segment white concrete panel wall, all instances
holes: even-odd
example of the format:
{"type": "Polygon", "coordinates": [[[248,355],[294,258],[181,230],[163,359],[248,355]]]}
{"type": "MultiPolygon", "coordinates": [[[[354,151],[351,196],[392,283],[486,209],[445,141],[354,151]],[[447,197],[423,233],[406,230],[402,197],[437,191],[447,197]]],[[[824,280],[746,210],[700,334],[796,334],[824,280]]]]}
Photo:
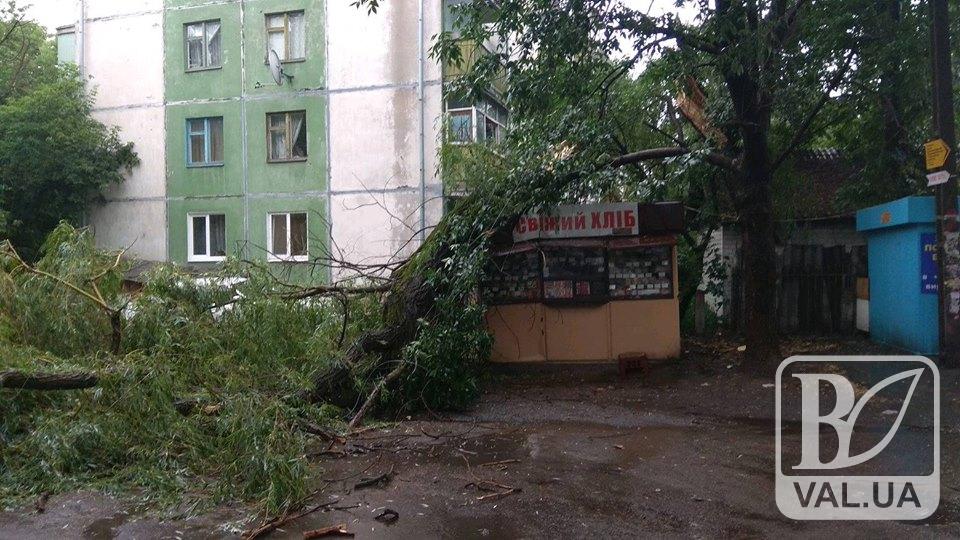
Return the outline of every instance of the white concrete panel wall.
{"type": "Polygon", "coordinates": [[[164,110],[162,106],[127,109],[111,109],[94,111],[92,116],[105,125],[118,127],[121,141],[132,142],[140,160],[140,164],[133,169],[122,184],[109,188],[104,195],[108,200],[138,198],[161,198],[165,196],[165,182],[164,171],[165,167],[164,110]]]}
{"type": "Polygon", "coordinates": [[[419,245],[421,221],[428,226],[436,224],[442,215],[442,190],[438,168],[438,146],[443,110],[441,68],[429,55],[431,39],[442,30],[442,0],[423,0],[422,40],[418,39],[419,23],[418,1],[382,2],[379,12],[371,16],[345,2],[327,3],[328,73],[330,120],[330,172],[332,240],[352,262],[384,262],[400,250],[400,255],[407,255],[419,245]],[[422,58],[424,103],[417,98],[422,58]]]}
{"type": "Polygon", "coordinates": [[[161,104],[163,99],[163,60],[164,56],[163,21],[162,13],[90,21],[86,20],[83,40],[84,70],[89,79],[91,87],[97,91],[96,108],[109,108],[150,104],[161,104]]]}
{"type": "Polygon", "coordinates": [[[444,119],[443,114],[443,90],[441,84],[425,86],[425,127],[426,135],[424,139],[426,182],[429,190],[431,185],[442,186],[442,180],[439,168],[439,153],[444,119]]]}
{"type": "MultiPolygon", "coordinates": [[[[368,15],[366,11],[352,7],[348,1],[328,2],[328,28],[329,88],[337,90],[342,89],[416,82],[418,78],[417,50],[418,0],[382,2],[376,15],[368,15]]],[[[438,35],[442,27],[442,0],[422,0],[424,17],[424,56],[428,56],[432,36],[438,35]]],[[[424,72],[426,80],[438,80],[441,76],[440,65],[427,57],[424,72]]]]}
{"type": "Polygon", "coordinates": [[[420,197],[418,192],[404,191],[405,192],[367,193],[333,195],[331,202],[331,216],[335,232],[334,238],[335,242],[331,247],[334,254],[358,263],[382,263],[409,255],[418,244],[420,197]]]}
{"type": "Polygon", "coordinates": [[[331,159],[331,186],[334,191],[418,187],[420,183],[419,146],[419,109],[416,89],[392,87],[361,92],[336,93],[330,96],[331,159]]]}
{"type": "Polygon", "coordinates": [[[104,249],[112,249],[129,248],[128,255],[141,259],[158,261],[166,259],[166,219],[165,200],[134,200],[132,201],[115,201],[96,206],[91,210],[90,224],[94,232],[97,246],[104,249]]]}
{"type": "Polygon", "coordinates": [[[109,188],[104,195],[106,202],[92,209],[90,219],[99,246],[107,249],[128,248],[131,257],[149,260],[166,260],[166,248],[164,96],[163,64],[164,52],[162,0],[97,0],[88,3],[82,43],[85,73],[96,95],[93,116],[106,125],[118,127],[122,141],[133,143],[141,163],[132,170],[123,184],[109,188]]]}
{"type": "Polygon", "coordinates": [[[162,10],[164,6],[163,0],[87,0],[86,5],[86,18],[93,19],[126,15],[154,11],[158,12],[162,10]]]}

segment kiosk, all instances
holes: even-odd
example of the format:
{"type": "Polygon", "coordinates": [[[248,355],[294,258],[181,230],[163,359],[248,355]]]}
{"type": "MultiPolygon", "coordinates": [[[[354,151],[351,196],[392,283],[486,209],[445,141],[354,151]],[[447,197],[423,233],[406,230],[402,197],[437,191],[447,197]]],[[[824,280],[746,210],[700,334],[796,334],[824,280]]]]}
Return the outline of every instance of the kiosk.
{"type": "Polygon", "coordinates": [[[496,246],[489,278],[480,288],[488,304],[487,325],[494,339],[493,362],[614,362],[625,357],[659,359],[680,356],[679,304],[676,259],[676,234],[682,230],[682,206],[678,203],[609,203],[565,206],[518,218],[511,240],[496,246]]]}
{"type": "Polygon", "coordinates": [[[868,246],[869,306],[869,331],[873,340],[918,354],[935,355],[939,354],[937,244],[935,218],[935,202],[933,197],[908,197],[857,211],[857,229],[866,235],[868,246]]]}

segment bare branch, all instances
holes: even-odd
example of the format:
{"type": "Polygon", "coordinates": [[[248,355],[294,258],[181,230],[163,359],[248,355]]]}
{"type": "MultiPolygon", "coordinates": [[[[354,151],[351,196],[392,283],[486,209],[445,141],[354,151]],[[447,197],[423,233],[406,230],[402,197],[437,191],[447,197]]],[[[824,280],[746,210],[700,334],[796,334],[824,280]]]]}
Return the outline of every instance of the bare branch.
{"type": "MultiPolygon", "coordinates": [[[[643,150],[620,156],[612,160],[608,165],[615,168],[643,161],[662,159],[684,155],[692,153],[691,149],[684,147],[663,147],[643,150]]],[[[718,152],[712,151],[705,155],[706,161],[716,166],[730,170],[734,172],[739,172],[739,167],[734,160],[718,152]]]]}
{"type": "Polygon", "coordinates": [[[850,66],[853,58],[852,52],[848,54],[844,64],[837,71],[828,83],[828,86],[812,109],[808,113],[798,129],[796,129],[790,142],[781,154],[773,162],[771,166],[771,174],[777,170],[800,144],[806,136],[812,124],[816,117],[829,100],[833,91],[837,88],[850,66]]]}

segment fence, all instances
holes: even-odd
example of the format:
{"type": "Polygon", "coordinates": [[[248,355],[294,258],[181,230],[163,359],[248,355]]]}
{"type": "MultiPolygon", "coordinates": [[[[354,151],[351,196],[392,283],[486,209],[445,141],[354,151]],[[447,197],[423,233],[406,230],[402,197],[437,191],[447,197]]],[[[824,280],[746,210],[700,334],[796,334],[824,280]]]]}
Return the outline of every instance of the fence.
{"type": "MultiPolygon", "coordinates": [[[[852,333],[856,331],[856,278],[867,275],[867,262],[866,246],[830,246],[795,244],[778,249],[779,279],[776,296],[780,332],[790,334],[852,333]]],[[[731,271],[727,302],[729,316],[727,322],[735,331],[742,331],[744,326],[744,298],[742,256],[738,253],[736,259],[737,263],[731,271]]]]}

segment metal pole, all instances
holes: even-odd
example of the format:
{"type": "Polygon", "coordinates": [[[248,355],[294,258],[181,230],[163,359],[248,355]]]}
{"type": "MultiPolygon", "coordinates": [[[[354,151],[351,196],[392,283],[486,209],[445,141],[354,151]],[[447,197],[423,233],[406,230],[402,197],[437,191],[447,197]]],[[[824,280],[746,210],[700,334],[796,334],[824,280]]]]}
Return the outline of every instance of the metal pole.
{"type": "Polygon", "coordinates": [[[417,40],[418,52],[418,75],[417,90],[419,117],[418,122],[418,147],[420,202],[420,226],[419,237],[421,245],[426,240],[426,174],[425,125],[425,65],[426,57],[424,49],[425,45],[424,0],[418,0],[418,36],[417,40]]]}
{"type": "MultiPolygon", "coordinates": [[[[938,244],[939,288],[940,363],[943,367],[960,368],[960,251],[960,238],[958,234],[956,177],[951,177],[948,181],[938,186],[936,199],[938,244]]],[[[948,0],[930,0],[932,23],[933,119],[934,137],[942,139],[950,150],[945,167],[952,175],[956,175],[956,147],[953,100],[948,0]]]]}

